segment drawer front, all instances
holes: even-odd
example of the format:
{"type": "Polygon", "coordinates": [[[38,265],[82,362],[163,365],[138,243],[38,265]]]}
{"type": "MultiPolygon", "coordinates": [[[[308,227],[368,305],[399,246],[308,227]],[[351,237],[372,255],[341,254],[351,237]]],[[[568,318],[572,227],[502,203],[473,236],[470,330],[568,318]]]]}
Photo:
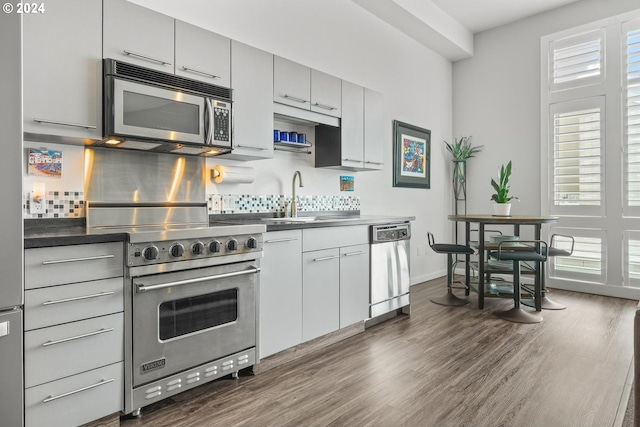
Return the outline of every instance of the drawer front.
{"type": "Polygon", "coordinates": [[[318,250],[369,243],[369,226],[342,226],[338,227],[330,227],[303,229],[303,252],[318,250]]]}
{"type": "Polygon", "coordinates": [[[114,278],[35,289],[25,291],[25,331],[81,320],[92,317],[96,317],[123,311],[123,277],[114,278]]]}
{"type": "Polygon", "coordinates": [[[27,332],[24,339],[25,351],[25,387],[32,387],[40,384],[94,369],[104,365],[115,363],[123,360],[123,313],[110,315],[27,332]]]}
{"type": "Polygon", "coordinates": [[[25,390],[25,427],[62,427],[77,426],[123,410],[123,362],[103,367],[25,390]]]}
{"type": "Polygon", "coordinates": [[[107,243],[65,246],[29,249],[25,250],[25,289],[30,289],[54,285],[88,281],[121,276],[123,275],[123,242],[118,242],[107,243]]]}

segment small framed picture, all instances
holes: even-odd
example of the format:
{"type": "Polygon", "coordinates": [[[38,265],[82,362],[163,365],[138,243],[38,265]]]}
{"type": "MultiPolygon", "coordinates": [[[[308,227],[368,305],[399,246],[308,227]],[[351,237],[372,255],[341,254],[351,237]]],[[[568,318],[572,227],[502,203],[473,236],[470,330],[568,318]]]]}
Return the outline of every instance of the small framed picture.
{"type": "Polygon", "coordinates": [[[394,120],[393,124],[394,128],[393,174],[393,187],[430,188],[430,130],[394,120]]]}

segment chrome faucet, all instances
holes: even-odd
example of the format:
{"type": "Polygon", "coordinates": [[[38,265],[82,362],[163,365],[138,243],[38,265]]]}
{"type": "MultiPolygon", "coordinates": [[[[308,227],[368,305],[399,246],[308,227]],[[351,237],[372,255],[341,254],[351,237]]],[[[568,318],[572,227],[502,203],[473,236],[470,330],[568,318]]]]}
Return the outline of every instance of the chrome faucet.
{"type": "Polygon", "coordinates": [[[300,171],[296,171],[293,176],[292,185],[292,191],[291,212],[291,217],[297,217],[297,213],[296,192],[296,187],[295,183],[296,179],[296,175],[299,179],[299,186],[302,187],[304,186],[302,180],[301,173],[300,171]]]}

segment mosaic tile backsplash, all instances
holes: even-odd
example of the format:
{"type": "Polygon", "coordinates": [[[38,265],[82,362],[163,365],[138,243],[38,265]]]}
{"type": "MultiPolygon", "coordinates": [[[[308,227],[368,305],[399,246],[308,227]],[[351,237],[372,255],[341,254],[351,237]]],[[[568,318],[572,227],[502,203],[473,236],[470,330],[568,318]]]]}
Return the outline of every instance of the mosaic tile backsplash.
{"type": "MultiPolygon", "coordinates": [[[[208,196],[208,204],[209,214],[260,213],[284,213],[286,208],[291,204],[291,196],[279,195],[254,195],[232,194],[212,194],[208,196]]],[[[296,196],[298,212],[339,211],[360,211],[360,201],[358,197],[350,196],[309,196],[296,196]]]]}
{"type": "MultiPolygon", "coordinates": [[[[258,213],[284,213],[291,202],[291,196],[279,195],[220,194],[210,194],[207,198],[208,210],[209,214],[258,213]]],[[[84,202],[84,192],[64,191],[48,191],[46,197],[46,213],[40,214],[29,214],[30,193],[23,194],[23,218],[79,218],[85,216],[84,202]]],[[[350,196],[333,196],[309,195],[309,196],[296,196],[299,212],[342,211],[360,211],[360,201],[358,197],[350,196]]]]}
{"type": "Polygon", "coordinates": [[[46,212],[39,214],[32,214],[29,212],[30,202],[30,193],[23,194],[23,217],[26,218],[80,218],[85,216],[84,201],[84,192],[80,191],[48,191],[45,197],[46,201],[46,212]]]}

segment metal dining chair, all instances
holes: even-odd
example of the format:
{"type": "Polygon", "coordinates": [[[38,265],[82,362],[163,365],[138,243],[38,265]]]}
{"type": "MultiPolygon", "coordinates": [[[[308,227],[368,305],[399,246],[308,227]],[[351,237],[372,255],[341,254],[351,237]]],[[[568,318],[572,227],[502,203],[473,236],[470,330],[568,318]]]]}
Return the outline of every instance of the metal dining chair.
{"type": "Polygon", "coordinates": [[[473,254],[474,250],[470,246],[455,244],[441,244],[435,243],[434,235],[430,232],[427,232],[429,245],[434,252],[441,254],[447,254],[447,293],[440,297],[431,298],[432,302],[440,305],[449,306],[461,306],[471,303],[468,299],[459,297],[453,294],[453,283],[461,283],[467,295],[468,295],[468,289],[463,282],[453,280],[453,269],[454,265],[453,254],[473,254]]]}
{"type": "MultiPolygon", "coordinates": [[[[548,257],[567,257],[572,255],[574,250],[575,240],[573,236],[560,234],[552,234],[548,249],[548,257]],[[557,245],[559,241],[561,246],[569,246],[565,249],[557,245]]],[[[546,280],[545,276],[546,262],[541,264],[541,268],[540,272],[541,276],[541,288],[542,294],[541,305],[542,309],[551,310],[561,310],[566,308],[566,306],[552,300],[547,297],[546,280]]],[[[531,307],[535,307],[535,300],[531,299],[523,299],[521,304],[531,307]]]]}
{"type": "MultiPolygon", "coordinates": [[[[520,262],[534,262],[538,264],[538,269],[547,260],[548,252],[548,245],[545,241],[539,240],[512,240],[499,242],[496,254],[497,259],[503,261],[513,261],[513,293],[514,307],[508,310],[501,310],[493,312],[499,317],[506,320],[519,323],[539,323],[544,319],[539,314],[526,311],[521,308],[521,285],[520,280],[521,266],[520,262]]],[[[541,282],[535,285],[534,295],[536,299],[541,299],[541,282]]]]}

